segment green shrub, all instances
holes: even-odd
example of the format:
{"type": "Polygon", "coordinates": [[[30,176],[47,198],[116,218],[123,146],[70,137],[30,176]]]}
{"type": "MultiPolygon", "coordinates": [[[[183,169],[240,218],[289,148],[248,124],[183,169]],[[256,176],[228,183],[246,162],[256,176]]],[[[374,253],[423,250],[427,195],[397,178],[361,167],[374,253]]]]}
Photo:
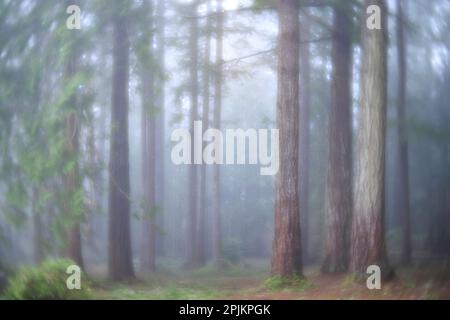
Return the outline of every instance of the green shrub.
{"type": "Polygon", "coordinates": [[[70,260],[64,259],[57,259],[55,260],[47,260],[37,267],[22,267],[14,277],[10,280],[4,296],[7,299],[34,300],[49,299],[47,300],[80,299],[88,299],[92,296],[90,286],[84,274],[81,274],[81,289],[75,289],[71,290],[67,288],[66,281],[70,274],[66,273],[67,267],[76,264],[70,260]]]}
{"type": "Polygon", "coordinates": [[[223,241],[222,246],[222,255],[224,260],[233,264],[237,264],[241,259],[241,244],[239,240],[235,239],[228,238],[223,241]]]}

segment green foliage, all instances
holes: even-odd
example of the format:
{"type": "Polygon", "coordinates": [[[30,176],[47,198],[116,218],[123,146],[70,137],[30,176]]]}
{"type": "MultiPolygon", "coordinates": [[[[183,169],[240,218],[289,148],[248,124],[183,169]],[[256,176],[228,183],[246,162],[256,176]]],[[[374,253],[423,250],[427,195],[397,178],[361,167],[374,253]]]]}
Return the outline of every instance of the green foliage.
{"type": "Polygon", "coordinates": [[[4,296],[7,299],[30,300],[53,299],[91,299],[91,289],[89,284],[83,273],[81,276],[81,290],[69,290],[66,285],[66,280],[69,275],[66,272],[67,267],[74,264],[71,260],[63,259],[56,259],[54,260],[47,260],[38,267],[22,267],[19,271],[10,281],[4,296]]]}
{"type": "Polygon", "coordinates": [[[241,247],[241,242],[237,239],[232,238],[228,238],[223,240],[222,247],[222,255],[224,260],[230,262],[234,264],[236,264],[240,261],[242,256],[241,247]]]}
{"type": "Polygon", "coordinates": [[[91,77],[89,64],[77,59],[90,43],[91,28],[87,28],[80,32],[73,32],[67,29],[65,23],[67,16],[64,3],[57,4],[53,1],[45,0],[24,4],[22,0],[0,5],[0,17],[15,17],[11,19],[0,19],[0,28],[5,31],[0,37],[0,179],[5,188],[5,197],[0,203],[1,213],[16,227],[22,226],[27,219],[33,215],[44,215],[51,218],[48,226],[51,232],[57,233],[58,241],[51,241],[56,246],[64,246],[63,242],[58,239],[65,239],[66,229],[81,221],[85,211],[82,187],[78,183],[76,188],[65,189],[62,182],[62,175],[74,173],[78,182],[83,180],[83,171],[78,172],[82,156],[80,152],[70,152],[67,147],[66,120],[68,116],[74,114],[77,118],[79,127],[85,124],[85,118],[92,106],[93,94],[88,90],[91,77]],[[68,68],[69,62],[75,69],[69,73],[68,68]],[[55,212],[60,212],[65,214],[51,216],[55,212]],[[51,94],[46,94],[51,88],[51,94]]]}
{"type": "Polygon", "coordinates": [[[274,275],[270,277],[264,281],[264,287],[270,290],[290,289],[303,291],[312,288],[312,284],[305,278],[296,274],[289,276],[274,275]]]}

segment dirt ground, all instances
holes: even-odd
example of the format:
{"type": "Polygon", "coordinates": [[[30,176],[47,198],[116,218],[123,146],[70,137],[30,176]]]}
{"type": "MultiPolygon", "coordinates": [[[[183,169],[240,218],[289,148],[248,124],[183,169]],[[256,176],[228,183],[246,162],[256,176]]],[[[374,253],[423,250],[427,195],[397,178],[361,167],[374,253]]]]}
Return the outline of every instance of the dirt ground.
{"type": "Polygon", "coordinates": [[[450,299],[450,269],[446,267],[435,268],[413,268],[396,270],[396,276],[390,281],[383,283],[381,290],[368,290],[364,282],[358,282],[350,275],[322,275],[317,268],[310,268],[305,270],[306,279],[299,286],[271,288],[267,286],[268,273],[264,271],[241,270],[216,274],[212,272],[202,272],[178,275],[168,274],[154,274],[133,282],[117,285],[118,284],[99,283],[94,286],[95,297],[101,299],[229,299],[248,300],[259,299],[263,300],[332,299],[398,300],[425,299],[450,299]]]}
{"type": "Polygon", "coordinates": [[[335,300],[344,299],[385,300],[444,299],[450,299],[450,281],[448,280],[441,282],[436,279],[422,278],[403,279],[399,278],[394,279],[382,285],[381,290],[368,290],[364,283],[356,282],[348,276],[340,275],[328,275],[314,274],[309,276],[308,280],[309,286],[303,289],[287,288],[276,290],[268,290],[263,288],[241,292],[231,296],[230,299],[270,299],[285,300],[308,299],[318,300],[329,299],[335,300]]]}

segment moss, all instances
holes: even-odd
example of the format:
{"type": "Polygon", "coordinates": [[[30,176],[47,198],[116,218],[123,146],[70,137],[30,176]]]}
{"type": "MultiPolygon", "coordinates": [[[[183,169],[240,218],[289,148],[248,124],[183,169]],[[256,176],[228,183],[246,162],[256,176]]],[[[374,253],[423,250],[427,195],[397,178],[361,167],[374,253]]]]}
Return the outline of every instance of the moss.
{"type": "Polygon", "coordinates": [[[353,286],[357,281],[357,277],[356,273],[348,273],[344,278],[341,284],[341,288],[343,289],[347,289],[353,286]]]}
{"type": "Polygon", "coordinates": [[[207,288],[189,288],[182,286],[177,286],[176,285],[167,287],[143,288],[117,287],[103,292],[97,292],[97,297],[101,299],[116,299],[120,300],[124,299],[143,300],[201,300],[227,296],[229,292],[207,288]]]}
{"type": "Polygon", "coordinates": [[[314,286],[304,277],[295,274],[290,276],[285,276],[277,275],[270,277],[264,281],[264,287],[269,290],[292,289],[290,290],[302,291],[310,289],[314,286]]]}

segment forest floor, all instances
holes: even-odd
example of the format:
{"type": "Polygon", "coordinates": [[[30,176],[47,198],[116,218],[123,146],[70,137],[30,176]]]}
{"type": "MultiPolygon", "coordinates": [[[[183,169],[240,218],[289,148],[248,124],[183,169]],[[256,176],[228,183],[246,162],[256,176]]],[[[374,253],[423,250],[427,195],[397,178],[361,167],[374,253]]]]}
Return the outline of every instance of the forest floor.
{"type": "Polygon", "coordinates": [[[219,273],[209,266],[192,272],[164,272],[138,277],[139,279],[132,282],[117,284],[112,284],[104,280],[94,280],[94,296],[98,299],[226,299],[248,300],[259,299],[267,300],[326,299],[359,299],[380,300],[399,299],[403,300],[414,299],[450,299],[450,264],[440,266],[402,269],[396,269],[396,277],[392,280],[382,284],[382,290],[368,290],[364,283],[358,282],[350,275],[322,275],[317,267],[306,268],[305,272],[306,280],[301,282],[298,286],[274,288],[267,285],[268,273],[266,268],[250,266],[231,267],[219,273]]]}

